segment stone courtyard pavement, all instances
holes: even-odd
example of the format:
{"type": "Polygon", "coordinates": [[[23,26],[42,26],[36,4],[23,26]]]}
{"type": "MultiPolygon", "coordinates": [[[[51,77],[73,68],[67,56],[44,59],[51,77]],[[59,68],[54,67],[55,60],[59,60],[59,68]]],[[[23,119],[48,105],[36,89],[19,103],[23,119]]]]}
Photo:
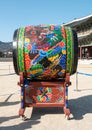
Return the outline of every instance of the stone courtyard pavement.
{"type": "Polygon", "coordinates": [[[0,62],[0,130],[31,130],[29,129],[36,130],[92,130],[92,76],[89,76],[82,73],[91,74],[92,74],[92,64],[81,64],[81,62],[78,66],[78,72],[82,72],[79,74],[75,74],[71,76],[71,80],[72,84],[69,88],[69,107],[71,110],[70,120],[66,120],[64,116],[64,114],[62,108],[27,108],[25,114],[30,119],[26,121],[23,121],[19,118],[18,113],[20,106],[20,87],[17,86],[17,82],[19,78],[14,72],[12,62],[0,62]],[[75,90],[78,89],[78,91],[75,90]]]}

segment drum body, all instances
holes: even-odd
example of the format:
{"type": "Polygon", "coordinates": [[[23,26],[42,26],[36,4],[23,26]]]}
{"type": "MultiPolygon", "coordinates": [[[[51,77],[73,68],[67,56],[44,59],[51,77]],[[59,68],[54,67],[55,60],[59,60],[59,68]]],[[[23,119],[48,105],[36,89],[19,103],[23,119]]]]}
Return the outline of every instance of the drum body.
{"type": "Polygon", "coordinates": [[[64,78],[66,73],[70,73],[70,75],[75,73],[77,68],[78,54],[78,43],[77,36],[76,32],[69,27],[66,27],[58,25],[39,25],[37,26],[29,26],[24,28],[20,28],[15,31],[13,39],[13,59],[15,71],[18,75],[21,72],[23,72],[25,76],[31,80],[54,80],[52,79],[58,80],[64,78]]]}

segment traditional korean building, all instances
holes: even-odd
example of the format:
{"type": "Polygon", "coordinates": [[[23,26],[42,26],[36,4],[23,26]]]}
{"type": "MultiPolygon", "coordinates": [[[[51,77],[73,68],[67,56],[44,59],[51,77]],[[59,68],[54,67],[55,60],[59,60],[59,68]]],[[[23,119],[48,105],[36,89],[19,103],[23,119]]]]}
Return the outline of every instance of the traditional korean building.
{"type": "Polygon", "coordinates": [[[69,26],[73,28],[73,29],[77,31],[78,38],[79,50],[79,58],[82,59],[92,59],[92,13],[91,15],[81,18],[77,19],[73,19],[75,20],[69,22],[69,23],[63,25],[68,26],[69,26]]]}

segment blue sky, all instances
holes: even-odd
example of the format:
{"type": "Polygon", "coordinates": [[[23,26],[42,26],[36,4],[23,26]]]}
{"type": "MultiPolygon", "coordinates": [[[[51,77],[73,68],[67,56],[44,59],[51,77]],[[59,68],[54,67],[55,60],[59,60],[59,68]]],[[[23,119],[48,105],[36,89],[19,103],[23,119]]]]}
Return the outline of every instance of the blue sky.
{"type": "Polygon", "coordinates": [[[20,27],[24,27],[30,25],[47,24],[59,24],[66,23],[74,19],[75,18],[79,18],[92,14],[92,0],[55,0],[0,0],[0,41],[5,41],[3,42],[12,41],[13,34],[15,29],[20,27]]]}

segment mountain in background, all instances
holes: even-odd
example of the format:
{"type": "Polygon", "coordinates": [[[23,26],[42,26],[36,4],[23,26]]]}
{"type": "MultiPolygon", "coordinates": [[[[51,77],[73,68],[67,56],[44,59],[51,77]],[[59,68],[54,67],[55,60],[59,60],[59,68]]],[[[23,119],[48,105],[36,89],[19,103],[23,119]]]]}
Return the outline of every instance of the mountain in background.
{"type": "Polygon", "coordinates": [[[0,41],[0,50],[1,52],[5,52],[12,51],[12,42],[4,42],[0,41]]]}
{"type": "Polygon", "coordinates": [[[11,57],[12,55],[12,51],[13,45],[12,47],[12,42],[4,42],[0,41],[0,57],[11,57]]]}

